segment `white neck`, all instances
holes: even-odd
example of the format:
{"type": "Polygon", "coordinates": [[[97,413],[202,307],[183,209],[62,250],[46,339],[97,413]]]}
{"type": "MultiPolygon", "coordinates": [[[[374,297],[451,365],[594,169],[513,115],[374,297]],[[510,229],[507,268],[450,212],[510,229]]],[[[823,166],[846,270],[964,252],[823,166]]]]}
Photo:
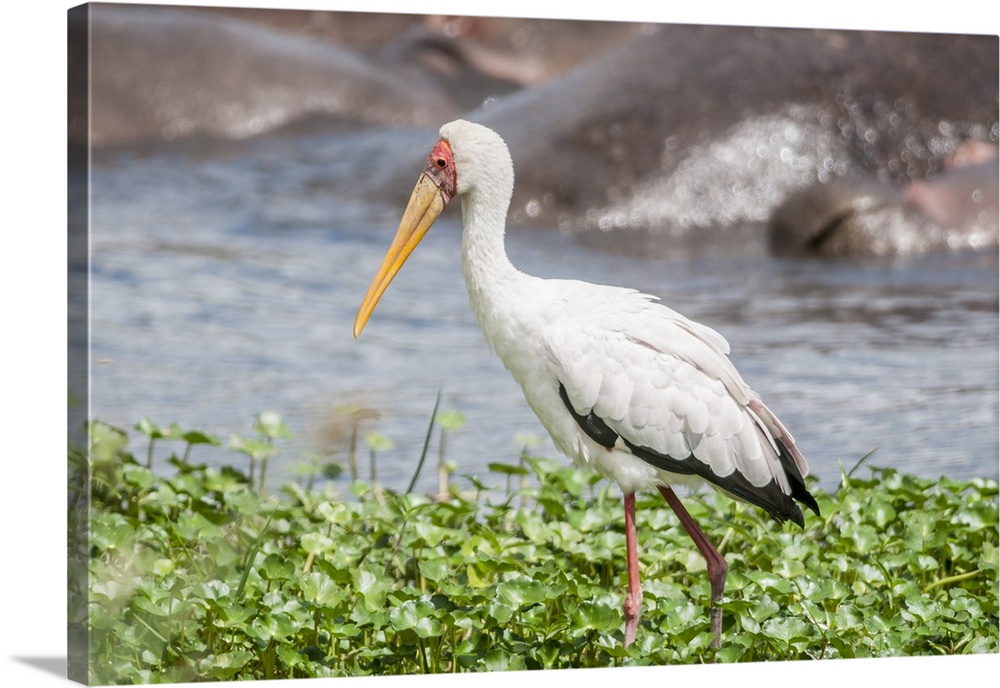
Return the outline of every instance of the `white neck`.
{"type": "Polygon", "coordinates": [[[506,218],[514,186],[513,164],[505,143],[496,133],[479,125],[459,120],[445,125],[441,129],[442,138],[449,141],[453,151],[458,193],[461,199],[463,219],[462,257],[463,271],[472,307],[487,341],[510,368],[510,361],[504,357],[524,334],[523,309],[533,301],[531,284],[533,280],[514,268],[507,256],[504,245],[506,218]]]}
{"type": "Polygon", "coordinates": [[[495,347],[498,321],[508,317],[506,306],[511,306],[512,293],[519,278],[523,276],[511,263],[506,253],[504,242],[506,214],[509,206],[509,191],[505,195],[503,189],[474,189],[462,197],[463,232],[462,239],[462,260],[463,272],[472,307],[488,342],[495,347]]]}

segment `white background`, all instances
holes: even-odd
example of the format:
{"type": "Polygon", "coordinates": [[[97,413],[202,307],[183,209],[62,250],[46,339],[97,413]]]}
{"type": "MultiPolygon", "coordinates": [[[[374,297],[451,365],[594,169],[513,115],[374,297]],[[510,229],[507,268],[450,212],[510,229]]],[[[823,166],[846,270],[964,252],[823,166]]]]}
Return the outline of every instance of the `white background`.
{"type": "MultiPolygon", "coordinates": [[[[0,684],[15,687],[62,685],[65,658],[66,294],[65,213],[66,11],[76,3],[47,0],[22,0],[6,5],[1,22],[0,168],[4,182],[0,196],[0,262],[2,394],[0,398],[0,500],[2,515],[0,631],[0,684]]],[[[648,0],[581,1],[562,3],[551,0],[480,0],[475,14],[593,19],[998,34],[997,10],[982,0],[961,0],[944,3],[891,3],[913,14],[902,15],[870,0],[837,0],[825,3],[695,1],[678,8],[660,9],[648,0]]],[[[618,680],[659,686],[706,685],[878,685],[952,685],[1000,675],[1000,655],[811,663],[774,663],[728,667],[667,667],[622,671],[584,670],[559,678],[604,682],[618,680]]],[[[384,0],[216,1],[191,0],[161,4],[206,4],[311,9],[457,14],[470,14],[472,3],[453,0],[384,0]]],[[[553,676],[537,672],[515,677],[508,674],[379,680],[378,685],[431,685],[442,688],[471,682],[478,686],[507,686],[511,679],[540,684],[553,676]]],[[[300,685],[373,685],[371,679],[313,680],[300,685]]],[[[245,685],[289,686],[275,681],[245,685]]]]}

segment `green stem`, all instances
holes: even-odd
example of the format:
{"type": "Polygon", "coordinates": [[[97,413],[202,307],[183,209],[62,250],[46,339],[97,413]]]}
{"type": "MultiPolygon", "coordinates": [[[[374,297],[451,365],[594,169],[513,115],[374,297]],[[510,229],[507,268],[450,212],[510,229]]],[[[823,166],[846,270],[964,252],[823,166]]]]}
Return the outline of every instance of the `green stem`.
{"type": "Polygon", "coordinates": [[[972,571],[960,574],[949,576],[938,580],[924,587],[923,592],[926,593],[932,589],[939,586],[971,579],[980,573],[979,569],[977,569],[972,571]]]}
{"type": "Polygon", "coordinates": [[[441,397],[441,391],[439,388],[430,419],[422,450],[415,471],[405,492],[410,493],[414,487],[423,465],[426,457],[441,397]]]}
{"type": "Polygon", "coordinates": [[[350,442],[348,459],[349,463],[349,468],[352,482],[357,481],[358,477],[357,461],[356,457],[357,435],[359,422],[356,418],[353,423],[350,442]]]}
{"type": "Polygon", "coordinates": [[[441,428],[439,442],[438,469],[438,495],[442,497],[447,494],[447,472],[445,464],[445,458],[446,432],[444,427],[441,428]]]}
{"type": "Polygon", "coordinates": [[[422,671],[424,674],[428,673],[428,665],[424,645],[422,640],[418,635],[417,639],[422,671]]]}

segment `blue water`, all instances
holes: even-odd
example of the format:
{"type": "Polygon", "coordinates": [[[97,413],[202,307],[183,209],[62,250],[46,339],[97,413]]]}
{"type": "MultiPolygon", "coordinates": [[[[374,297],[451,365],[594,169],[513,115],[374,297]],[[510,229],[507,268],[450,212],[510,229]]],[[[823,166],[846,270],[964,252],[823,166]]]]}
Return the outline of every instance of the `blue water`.
{"type": "MultiPolygon", "coordinates": [[[[400,134],[374,130],[335,133],[284,132],[240,143],[100,154],[93,167],[91,260],[92,414],[104,421],[130,429],[141,418],[207,430],[225,439],[234,432],[249,436],[255,413],[279,411],[296,434],[269,468],[274,476],[292,477],[296,463],[321,454],[345,463],[351,409],[371,408],[380,414],[360,427],[392,439],[393,448],[379,451],[377,465],[381,483],[401,490],[412,475],[438,389],[442,409],[462,412],[466,423],[447,438],[446,458],[458,464],[457,472],[500,483],[485,467],[492,461],[513,462],[527,437],[545,436],[509,375],[487,349],[470,312],[459,266],[460,214],[455,206],[437,223],[389,289],[359,342],[350,334],[354,314],[397,225],[403,202],[371,201],[359,193],[359,162],[395,147],[400,134]]],[[[776,259],[768,255],[758,226],[678,237],[639,234],[570,234],[554,230],[510,231],[507,244],[513,262],[528,273],[636,287],[728,337],[738,369],[794,434],[813,471],[828,488],[865,453],[877,450],[870,462],[928,476],[998,476],[998,263],[996,253],[928,256],[896,261],[776,259]]],[[[193,458],[221,464],[238,458],[226,449],[198,448],[193,458]]],[[[417,488],[434,489],[437,480],[428,466],[417,488]]],[[[362,477],[367,477],[367,448],[361,439],[362,477]]],[[[419,154],[410,163],[414,181],[423,163],[419,154]]],[[[533,451],[558,456],[545,440],[533,451]]],[[[145,453],[145,446],[136,438],[132,450],[145,453]]],[[[158,462],[172,449],[162,445],[158,462]]]]}

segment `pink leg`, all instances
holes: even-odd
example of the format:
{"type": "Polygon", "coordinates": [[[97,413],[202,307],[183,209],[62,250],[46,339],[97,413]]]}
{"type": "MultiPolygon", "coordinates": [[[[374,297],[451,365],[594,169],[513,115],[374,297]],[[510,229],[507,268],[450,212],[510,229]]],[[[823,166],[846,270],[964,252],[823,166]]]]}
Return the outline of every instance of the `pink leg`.
{"type": "Polygon", "coordinates": [[[642,597],[642,591],[639,577],[637,547],[637,539],[635,519],[635,493],[624,494],[626,536],[628,583],[628,590],[623,607],[625,617],[624,646],[626,647],[633,642],[636,634],[642,597]]]}
{"type": "Polygon", "coordinates": [[[722,610],[717,604],[723,593],[728,566],[724,558],[710,542],[686,510],[671,488],[662,486],[657,487],[678,518],[706,561],[711,588],[712,606],[710,613],[711,629],[715,636],[712,646],[718,648],[721,644],[722,610]]]}

